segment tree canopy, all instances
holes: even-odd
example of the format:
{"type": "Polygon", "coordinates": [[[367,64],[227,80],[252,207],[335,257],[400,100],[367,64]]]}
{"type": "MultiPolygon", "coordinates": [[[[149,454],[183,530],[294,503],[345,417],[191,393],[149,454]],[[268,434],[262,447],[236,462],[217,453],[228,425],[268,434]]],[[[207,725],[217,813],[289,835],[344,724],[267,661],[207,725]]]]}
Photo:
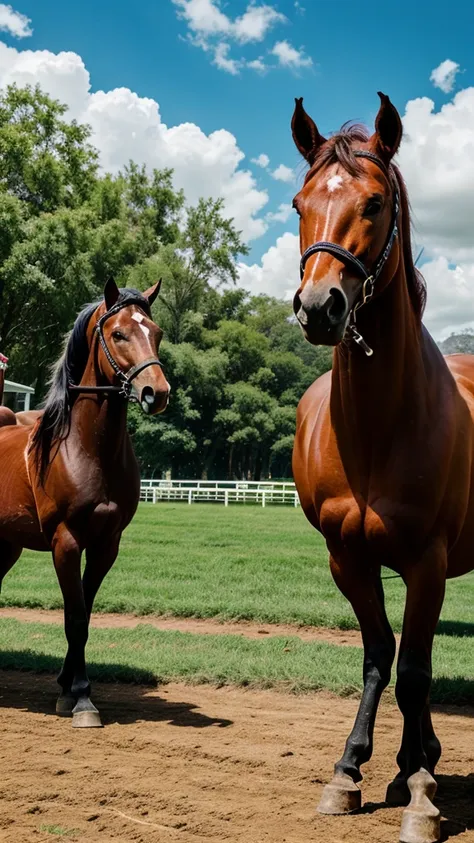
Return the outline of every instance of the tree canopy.
{"type": "Polygon", "coordinates": [[[144,418],[136,408],[130,408],[129,425],[143,474],[158,477],[170,471],[174,477],[238,477],[289,476],[296,406],[304,390],[332,364],[329,350],[309,347],[294,322],[290,305],[265,295],[251,296],[238,286],[238,258],[248,252],[232,220],[226,219],[221,201],[203,197],[194,207],[187,204],[183,192],[174,189],[172,170],[148,170],[134,162],[124,162],[122,171],[115,175],[100,172],[89,127],[65,119],[66,107],[45,95],[39,88],[10,86],[0,94],[0,346],[10,359],[10,371],[16,380],[33,385],[38,404],[45,395],[51,366],[60,353],[64,336],[72,325],[79,309],[86,303],[100,298],[106,280],[113,275],[118,284],[144,290],[162,276],[163,291],[154,307],[154,317],[165,333],[161,355],[173,391],[168,412],[156,419],[144,418]]]}

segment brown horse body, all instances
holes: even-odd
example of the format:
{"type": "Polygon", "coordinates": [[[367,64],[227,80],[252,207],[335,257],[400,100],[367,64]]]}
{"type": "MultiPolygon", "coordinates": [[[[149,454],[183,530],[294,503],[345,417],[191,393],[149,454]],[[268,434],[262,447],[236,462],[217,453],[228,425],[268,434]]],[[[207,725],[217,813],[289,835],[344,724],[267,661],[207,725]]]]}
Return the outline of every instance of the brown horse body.
{"type": "Polygon", "coordinates": [[[439,813],[431,801],[437,788],[432,775],[442,750],[431,725],[429,706],[432,643],[444,597],[446,578],[462,575],[474,568],[474,357],[465,355],[444,358],[420,321],[425,295],[411,255],[408,202],[401,177],[390,161],[401,139],[401,122],[391,102],[384,95],[372,138],[357,129],[348,130],[326,142],[298,100],[292,125],[295,142],[312,167],[295,202],[301,218],[302,283],[295,296],[294,309],[309,342],[335,345],[333,370],[310,386],[298,408],[293,470],[304,513],[326,539],[334,582],[351,603],[360,624],[364,646],[364,691],[358,715],[332,783],[325,788],[319,809],[325,813],[343,813],[360,807],[360,766],[371,757],[374,723],[381,694],[389,681],[395,650],[394,636],[385,613],[381,575],[382,564],[401,575],[408,589],[397,671],[396,696],[405,721],[399,759],[400,773],[388,788],[388,801],[410,804],[403,816],[401,841],[431,843],[439,839],[439,813]],[[352,256],[372,268],[382,252],[384,265],[376,282],[357,276],[352,256]],[[396,228],[393,240],[388,239],[394,207],[396,228]]]}
{"type": "Polygon", "coordinates": [[[93,601],[103,579],[116,559],[122,532],[134,516],[139,498],[140,481],[138,467],[126,427],[127,403],[115,385],[116,374],[100,344],[96,329],[97,319],[111,312],[103,327],[103,336],[109,354],[124,376],[135,367],[140,370],[132,382],[135,391],[150,413],[162,412],[168,403],[169,386],[155,356],[162,334],[150,318],[150,305],[156,293],[153,289],[143,296],[126,291],[121,294],[109,284],[105,303],[86,313],[83,335],[77,337],[78,354],[84,357],[73,398],[67,381],[74,366],[74,349],[68,349],[58,368],[50,396],[36,426],[17,424],[0,428],[0,475],[3,481],[0,505],[0,582],[19,557],[23,548],[51,551],[64,600],[66,632],[68,651],[59,680],[62,690],[58,703],[58,713],[74,715],[74,725],[100,725],[99,715],[90,700],[90,686],[87,678],[84,653],[93,601]],[[81,582],[81,553],[87,553],[84,574],[81,582]]]}

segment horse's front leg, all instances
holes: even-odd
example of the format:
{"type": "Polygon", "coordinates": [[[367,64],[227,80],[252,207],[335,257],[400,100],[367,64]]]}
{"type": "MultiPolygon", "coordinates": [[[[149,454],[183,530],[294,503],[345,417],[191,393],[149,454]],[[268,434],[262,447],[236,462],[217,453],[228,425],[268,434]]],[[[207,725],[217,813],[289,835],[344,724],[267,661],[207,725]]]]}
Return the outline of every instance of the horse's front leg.
{"type": "Polygon", "coordinates": [[[407,597],[397,671],[396,695],[398,704],[404,718],[402,745],[397,759],[401,771],[388,790],[405,781],[411,800],[403,815],[400,840],[404,843],[434,843],[440,838],[440,813],[432,803],[436,790],[436,783],[431,773],[440,753],[440,747],[432,729],[428,706],[432,674],[431,656],[434,635],[445,593],[447,558],[446,549],[440,541],[431,547],[419,561],[407,568],[404,574],[407,587],[407,597]]]}
{"type": "Polygon", "coordinates": [[[73,717],[73,727],[101,727],[101,723],[99,713],[89,698],[91,689],[86,670],[85,649],[88,637],[88,620],[81,578],[81,548],[76,538],[65,524],[61,524],[54,535],[52,546],[54,563],[64,602],[65,632],[68,644],[68,649],[62,670],[58,678],[62,691],[57,703],[56,711],[59,714],[73,717]]]}
{"type": "Polygon", "coordinates": [[[83,583],[83,588],[85,604],[88,617],[89,619],[91,614],[95,597],[106,575],[114,564],[118,554],[121,532],[117,532],[112,535],[107,535],[105,539],[86,549],[86,565],[84,570],[83,583]]]}
{"type": "MultiPolygon", "coordinates": [[[[402,746],[398,754],[397,759],[400,771],[396,777],[388,786],[386,796],[386,802],[394,806],[402,805],[406,806],[410,801],[410,792],[407,783],[405,771],[407,767],[407,760],[405,757],[408,748],[405,742],[402,746]]],[[[441,755],[441,744],[435,733],[431,717],[429,700],[422,713],[422,737],[423,747],[427,757],[429,771],[433,776],[441,755]]]]}
{"type": "Polygon", "coordinates": [[[361,792],[356,783],[363,779],[359,767],[371,758],[373,747],[373,734],[377,710],[382,692],[390,681],[391,669],[395,654],[395,639],[385,612],[383,588],[380,577],[380,569],[373,571],[364,571],[363,567],[343,559],[339,561],[332,557],[330,563],[333,576],[337,585],[350,602],[360,623],[364,649],[364,667],[363,671],[364,689],[354,727],[347,740],[343,756],[335,765],[335,774],[332,782],[325,787],[318,808],[318,812],[332,814],[348,813],[361,808],[361,792]]]}

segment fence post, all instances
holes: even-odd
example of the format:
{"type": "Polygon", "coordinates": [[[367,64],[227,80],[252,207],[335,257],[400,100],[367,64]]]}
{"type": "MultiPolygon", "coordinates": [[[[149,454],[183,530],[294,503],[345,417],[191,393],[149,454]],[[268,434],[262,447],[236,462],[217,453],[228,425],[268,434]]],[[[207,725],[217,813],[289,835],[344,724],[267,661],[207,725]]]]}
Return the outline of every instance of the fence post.
{"type": "Polygon", "coordinates": [[[188,504],[192,504],[192,489],[190,489],[188,493],[188,504]]]}
{"type": "Polygon", "coordinates": [[[153,490],[153,503],[156,504],[156,487],[154,487],[153,490]]]}
{"type": "Polygon", "coordinates": [[[262,507],[265,507],[266,504],[265,503],[266,493],[263,489],[262,494],[262,507]]]}
{"type": "Polygon", "coordinates": [[[228,505],[228,489],[226,488],[224,492],[224,501],[226,508],[228,505]]]}

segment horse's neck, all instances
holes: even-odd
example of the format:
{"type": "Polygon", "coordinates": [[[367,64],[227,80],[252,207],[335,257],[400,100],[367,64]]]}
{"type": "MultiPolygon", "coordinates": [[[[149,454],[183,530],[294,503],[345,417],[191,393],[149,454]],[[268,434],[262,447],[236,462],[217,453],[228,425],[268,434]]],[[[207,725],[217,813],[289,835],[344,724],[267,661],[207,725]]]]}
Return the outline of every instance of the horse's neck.
{"type": "MultiPolygon", "coordinates": [[[[73,406],[71,416],[71,441],[79,439],[81,450],[91,458],[101,463],[104,469],[109,466],[116,467],[118,461],[123,454],[123,450],[128,437],[127,430],[127,404],[122,397],[112,395],[108,397],[98,394],[83,394],[79,393],[73,406]]],[[[90,358],[81,381],[81,385],[96,386],[99,380],[97,376],[93,360],[90,358]]]]}
{"type": "Polygon", "coordinates": [[[349,432],[351,439],[372,453],[375,447],[384,448],[394,439],[402,418],[404,423],[421,420],[428,408],[424,356],[424,342],[420,326],[412,306],[406,283],[404,271],[402,266],[386,289],[360,312],[358,327],[365,340],[373,350],[373,356],[367,357],[362,349],[351,341],[349,347],[343,345],[335,350],[331,399],[331,413],[336,432],[343,436],[349,432]]]}

